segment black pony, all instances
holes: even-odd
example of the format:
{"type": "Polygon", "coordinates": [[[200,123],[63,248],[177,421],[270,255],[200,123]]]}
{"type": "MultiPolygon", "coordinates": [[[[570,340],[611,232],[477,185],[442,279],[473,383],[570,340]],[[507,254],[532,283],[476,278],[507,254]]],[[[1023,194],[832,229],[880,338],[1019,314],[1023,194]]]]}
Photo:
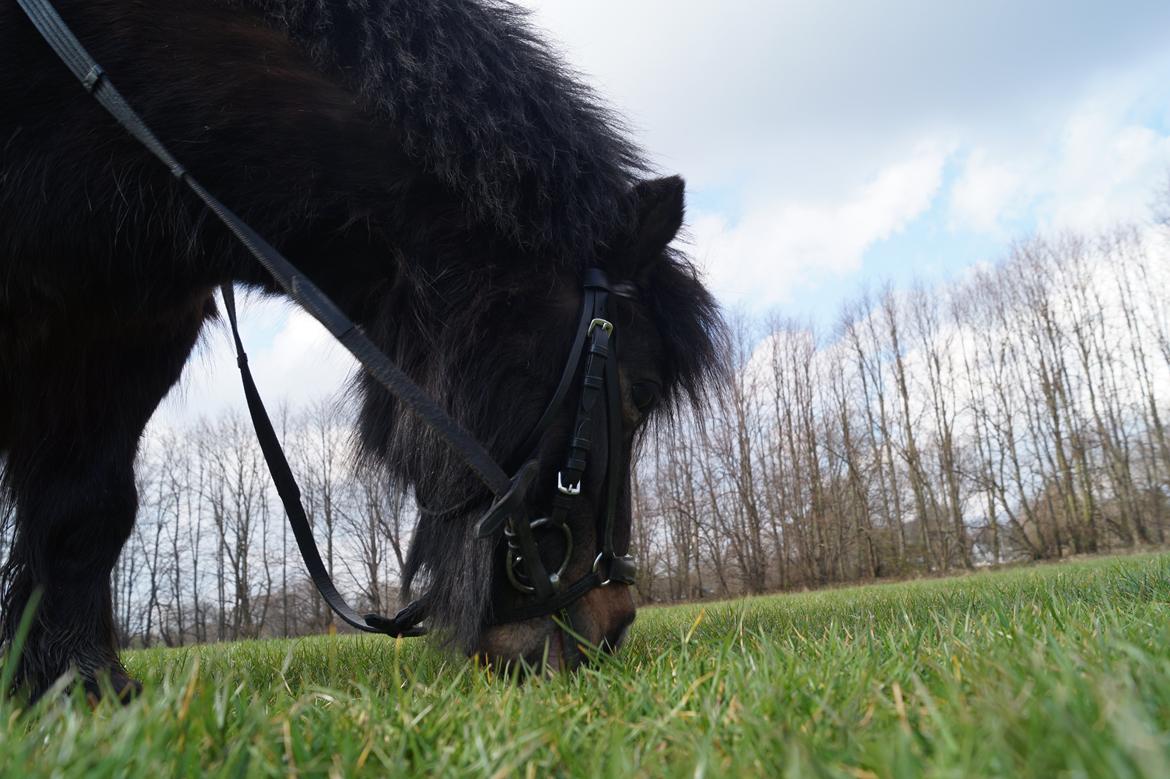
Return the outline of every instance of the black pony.
{"type": "MultiPolygon", "coordinates": [[[[637,292],[613,310],[620,333],[626,454],[651,411],[698,396],[717,363],[720,315],[689,264],[668,248],[683,219],[683,182],[676,178],[645,181],[646,168],[615,120],[530,31],[520,10],[494,0],[56,0],[61,14],[160,138],[197,177],[309,275],[434,397],[504,462],[533,427],[556,385],[576,325],[584,268],[598,266],[637,292]]],[[[118,692],[135,687],[119,664],[112,627],[109,573],[131,529],[137,508],[133,464],[142,428],[180,373],[205,324],[216,315],[211,290],[229,280],[272,292],[272,281],[188,192],[89,99],[12,1],[0,0],[0,438],[6,498],[14,505],[14,540],[3,575],[3,640],[10,642],[32,593],[43,594],[17,679],[36,694],[73,667],[91,690],[107,672],[118,692]]],[[[362,450],[436,513],[421,523],[409,556],[408,578],[427,587],[432,621],[465,651],[534,659],[557,633],[547,617],[491,628],[490,611],[504,587],[492,544],[473,537],[472,523],[489,500],[447,446],[374,383],[360,376],[362,450]]],[[[578,629],[589,641],[616,644],[634,612],[628,587],[597,589],[584,599],[578,629]]],[[[570,522],[577,539],[568,575],[580,575],[591,563],[601,486],[586,478],[585,499],[570,522]]],[[[529,495],[534,515],[549,498],[570,424],[572,402],[540,443],[540,486],[529,495]]],[[[620,516],[629,531],[628,479],[620,516]]]]}

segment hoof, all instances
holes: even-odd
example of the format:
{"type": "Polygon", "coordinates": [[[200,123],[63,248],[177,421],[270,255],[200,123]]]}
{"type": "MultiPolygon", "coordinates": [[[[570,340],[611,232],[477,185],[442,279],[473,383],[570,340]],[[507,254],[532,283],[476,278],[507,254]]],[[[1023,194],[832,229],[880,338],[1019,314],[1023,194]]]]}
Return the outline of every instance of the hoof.
{"type": "Polygon", "coordinates": [[[128,704],[140,695],[143,690],[143,685],[137,680],[131,677],[123,669],[112,669],[108,673],[104,673],[92,679],[86,679],[83,684],[87,699],[94,705],[112,695],[112,699],[124,705],[128,704]]]}

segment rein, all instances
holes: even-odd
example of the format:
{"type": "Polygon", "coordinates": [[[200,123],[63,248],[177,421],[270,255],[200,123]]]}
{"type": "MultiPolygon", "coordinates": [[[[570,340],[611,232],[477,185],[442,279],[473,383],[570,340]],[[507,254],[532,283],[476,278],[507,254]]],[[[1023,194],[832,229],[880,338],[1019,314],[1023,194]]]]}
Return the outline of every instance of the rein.
{"type": "MultiPolygon", "coordinates": [[[[42,37],[85,88],[122,126],[193,192],[272,276],[289,297],[321,323],[387,391],[449,443],[495,498],[475,528],[479,538],[496,539],[502,530],[507,543],[505,569],[513,588],[527,596],[537,596],[532,603],[496,615],[496,625],[558,613],[570,623],[565,609],[593,589],[615,583],[634,583],[634,558],[615,549],[614,536],[620,492],[621,448],[621,395],[614,326],[607,316],[608,297],[613,290],[601,269],[586,269],[583,280],[584,297],[580,323],[557,389],[541,417],[518,452],[527,459],[510,478],[477,439],[412,381],[334,302],[252,228],[205,189],[163,145],[106,76],[48,0],[16,0],[42,37]],[[599,402],[606,409],[608,449],[605,478],[606,509],[600,547],[591,571],[566,588],[561,581],[572,556],[572,534],[566,519],[579,498],[591,450],[593,421],[599,402]],[[525,499],[540,466],[533,454],[567,397],[584,358],[581,394],[564,466],[559,472],[551,516],[531,519],[525,515],[525,499]],[[535,537],[544,528],[562,533],[566,541],[562,563],[551,574],[544,566],[535,537]]],[[[232,333],[247,404],[259,442],[309,574],[326,603],[346,623],[361,631],[404,637],[422,635],[428,608],[426,594],[391,617],[356,612],[339,593],[322,559],[300,499],[300,491],[255,384],[239,331],[233,288],[229,282],[220,288],[232,333]]]]}

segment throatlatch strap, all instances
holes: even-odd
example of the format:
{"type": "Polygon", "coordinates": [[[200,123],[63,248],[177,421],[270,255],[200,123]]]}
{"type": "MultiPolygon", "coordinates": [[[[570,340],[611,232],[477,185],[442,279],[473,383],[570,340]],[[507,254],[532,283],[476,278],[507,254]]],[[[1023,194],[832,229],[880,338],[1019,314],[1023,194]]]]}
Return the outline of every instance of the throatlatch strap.
{"type": "Polygon", "coordinates": [[[425,602],[414,601],[391,619],[376,614],[360,615],[347,603],[336,587],[322,559],[302,504],[300,491],[252,376],[240,334],[232,285],[223,285],[221,291],[237,354],[237,359],[249,411],[260,446],[306,567],[316,587],[330,608],[346,623],[360,631],[403,637],[419,636],[426,633],[426,628],[419,625],[426,615],[425,602]]]}

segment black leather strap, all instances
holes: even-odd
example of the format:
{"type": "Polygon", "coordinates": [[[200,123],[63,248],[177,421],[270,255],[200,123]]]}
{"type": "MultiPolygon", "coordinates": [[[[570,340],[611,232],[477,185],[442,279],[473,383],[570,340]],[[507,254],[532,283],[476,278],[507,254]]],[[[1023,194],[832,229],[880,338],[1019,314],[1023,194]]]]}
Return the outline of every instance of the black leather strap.
{"type": "Polygon", "coordinates": [[[554,594],[551,598],[528,605],[497,613],[494,620],[495,624],[502,624],[530,619],[556,613],[569,606],[593,589],[601,586],[603,580],[598,573],[590,572],[569,586],[554,594]]]}
{"type": "Polygon", "coordinates": [[[336,587],[322,559],[301,501],[299,488],[262,401],[248,365],[248,360],[238,329],[238,319],[232,285],[223,285],[221,291],[237,354],[237,359],[249,411],[258,440],[306,567],[316,587],[330,608],[345,622],[358,630],[404,637],[423,635],[427,630],[419,624],[426,616],[425,604],[420,600],[409,605],[391,619],[376,614],[360,615],[347,603],[336,587]]]}
{"type": "Polygon", "coordinates": [[[621,384],[617,354],[617,346],[616,341],[607,354],[606,362],[607,382],[606,381],[607,403],[608,448],[606,513],[602,552],[612,560],[616,555],[614,544],[614,533],[617,522],[618,503],[620,498],[622,457],[623,457],[621,384]]]}
{"type": "MultiPolygon", "coordinates": [[[[553,396],[541,417],[527,438],[517,451],[525,458],[532,457],[541,439],[564,402],[566,396],[572,385],[572,381],[577,372],[586,337],[591,314],[591,306],[588,299],[582,306],[581,315],[573,342],[559,382],[553,396]]],[[[586,291],[587,299],[590,293],[586,291]]]]}

